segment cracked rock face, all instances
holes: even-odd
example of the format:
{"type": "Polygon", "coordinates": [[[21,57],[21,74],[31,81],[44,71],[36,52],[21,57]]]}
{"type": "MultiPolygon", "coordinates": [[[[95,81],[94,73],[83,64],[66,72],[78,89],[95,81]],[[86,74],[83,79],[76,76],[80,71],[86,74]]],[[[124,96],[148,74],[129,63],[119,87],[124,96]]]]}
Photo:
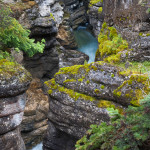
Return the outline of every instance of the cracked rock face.
{"type": "Polygon", "coordinates": [[[23,116],[25,105],[26,100],[26,96],[25,91],[27,90],[31,80],[31,75],[20,65],[13,62],[10,62],[6,60],[1,60],[0,63],[0,78],[1,82],[0,83],[0,149],[5,150],[11,149],[12,150],[25,150],[25,146],[19,131],[19,126],[21,123],[23,116]]]}

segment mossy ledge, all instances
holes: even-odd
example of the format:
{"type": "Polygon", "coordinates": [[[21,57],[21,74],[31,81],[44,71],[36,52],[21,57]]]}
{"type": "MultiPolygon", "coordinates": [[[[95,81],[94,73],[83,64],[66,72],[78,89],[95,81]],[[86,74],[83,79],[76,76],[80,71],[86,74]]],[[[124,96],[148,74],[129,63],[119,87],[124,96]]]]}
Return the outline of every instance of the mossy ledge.
{"type": "Polygon", "coordinates": [[[14,95],[22,92],[26,90],[27,90],[28,87],[30,83],[32,78],[30,73],[26,70],[19,64],[15,62],[9,61],[5,59],[1,59],[3,60],[0,60],[0,97],[14,95]]]}
{"type": "Polygon", "coordinates": [[[110,102],[114,102],[124,106],[132,105],[137,106],[139,106],[139,100],[145,96],[150,91],[149,84],[149,79],[148,74],[137,72],[139,71],[133,71],[132,67],[128,71],[123,68],[106,63],[102,61],[93,63],[89,64],[83,65],[70,66],[72,67],[61,68],[58,73],[55,74],[55,78],[50,81],[45,82],[49,89],[49,92],[50,96],[53,92],[63,92],[65,93],[75,100],[75,101],[79,99],[88,100],[92,101],[107,100],[110,102]]]}
{"type": "Polygon", "coordinates": [[[46,81],[45,83],[48,88],[49,88],[48,93],[49,95],[54,96],[53,93],[58,92],[66,94],[71,98],[76,101],[81,100],[90,101],[94,103],[98,108],[109,108],[107,107],[111,108],[118,109],[121,114],[123,112],[123,108],[117,104],[113,102],[106,100],[101,100],[101,99],[99,100],[93,97],[83,94],[73,91],[75,90],[68,89],[56,83],[54,78],[49,81],[46,81]]]}

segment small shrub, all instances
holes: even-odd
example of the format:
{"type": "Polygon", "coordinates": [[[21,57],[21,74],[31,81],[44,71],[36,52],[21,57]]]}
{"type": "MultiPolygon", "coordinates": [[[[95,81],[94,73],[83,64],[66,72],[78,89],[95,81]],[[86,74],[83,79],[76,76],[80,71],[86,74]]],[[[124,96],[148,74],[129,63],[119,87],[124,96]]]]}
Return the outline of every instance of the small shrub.
{"type": "Polygon", "coordinates": [[[14,18],[10,16],[11,14],[11,9],[5,5],[0,4],[0,21],[1,19],[0,26],[0,49],[3,49],[1,50],[6,51],[6,48],[13,48],[11,47],[17,48],[23,51],[28,54],[28,56],[32,57],[34,54],[39,52],[42,53],[44,49],[45,44],[45,40],[40,41],[42,42],[33,43],[36,41],[33,39],[29,39],[30,30],[24,29],[20,23],[14,18]]]}
{"type": "MultiPolygon", "coordinates": [[[[76,143],[76,150],[127,150],[141,150],[145,149],[142,147],[144,147],[143,143],[150,138],[150,95],[147,96],[147,97],[140,101],[141,105],[141,106],[137,107],[129,106],[125,112],[124,115],[118,115],[118,112],[114,111],[113,112],[113,108],[111,108],[111,116],[113,116],[114,114],[113,120],[111,120],[111,124],[109,126],[105,123],[101,123],[101,125],[91,125],[91,129],[87,131],[87,134],[76,143]],[[116,116],[118,117],[114,119],[115,116],[116,117],[116,116]]],[[[150,150],[150,145],[149,148],[150,150]]]]}

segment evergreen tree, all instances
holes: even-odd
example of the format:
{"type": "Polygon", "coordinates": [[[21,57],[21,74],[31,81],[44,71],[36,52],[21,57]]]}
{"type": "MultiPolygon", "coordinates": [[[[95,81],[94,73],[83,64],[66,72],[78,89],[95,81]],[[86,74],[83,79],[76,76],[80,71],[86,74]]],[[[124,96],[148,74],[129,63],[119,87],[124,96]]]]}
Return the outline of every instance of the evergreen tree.
{"type": "Polygon", "coordinates": [[[22,27],[22,26],[16,19],[11,16],[11,9],[6,5],[2,3],[0,5],[0,51],[0,58],[2,58],[4,53],[8,53],[6,51],[7,48],[11,48],[13,47],[17,49],[17,50],[21,50],[28,54],[28,56],[32,57],[34,54],[39,52],[42,53],[44,49],[45,44],[45,40],[40,41],[42,42],[33,43],[36,41],[34,39],[30,39],[29,37],[30,31],[22,27]]]}

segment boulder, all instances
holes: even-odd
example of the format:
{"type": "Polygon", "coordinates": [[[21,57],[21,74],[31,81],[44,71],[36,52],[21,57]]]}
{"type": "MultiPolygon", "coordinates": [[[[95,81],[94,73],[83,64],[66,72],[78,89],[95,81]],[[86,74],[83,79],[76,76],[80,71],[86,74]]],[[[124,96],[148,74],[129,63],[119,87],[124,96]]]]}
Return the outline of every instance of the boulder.
{"type": "MultiPolygon", "coordinates": [[[[149,90],[147,83],[148,76],[144,80],[139,80],[139,78],[144,78],[146,75],[135,75],[129,72],[128,74],[123,73],[125,69],[102,62],[90,63],[92,64],[72,66],[72,67],[61,68],[59,72],[55,74],[55,78],[45,83],[48,88],[49,98],[50,107],[48,115],[49,122],[49,127],[44,139],[44,150],[51,149],[49,145],[53,146],[55,142],[54,140],[58,140],[56,135],[65,135],[69,135],[72,142],[82,137],[86,132],[89,128],[91,124],[95,124],[99,125],[102,121],[103,122],[109,123],[110,119],[109,114],[107,110],[108,107],[118,109],[121,114],[128,105],[139,105],[139,100],[142,96],[141,92],[144,90],[147,94],[149,90]],[[50,133],[56,137],[50,136],[50,133]],[[54,130],[53,125],[55,128],[54,130]]],[[[62,144],[67,147],[68,143],[66,142],[62,144]]],[[[75,149],[73,147],[69,149],[75,149]]],[[[58,144],[58,149],[60,149],[58,144]]],[[[64,136],[60,137],[60,139],[64,136]]],[[[53,148],[54,150],[57,148],[53,148]]]]}

